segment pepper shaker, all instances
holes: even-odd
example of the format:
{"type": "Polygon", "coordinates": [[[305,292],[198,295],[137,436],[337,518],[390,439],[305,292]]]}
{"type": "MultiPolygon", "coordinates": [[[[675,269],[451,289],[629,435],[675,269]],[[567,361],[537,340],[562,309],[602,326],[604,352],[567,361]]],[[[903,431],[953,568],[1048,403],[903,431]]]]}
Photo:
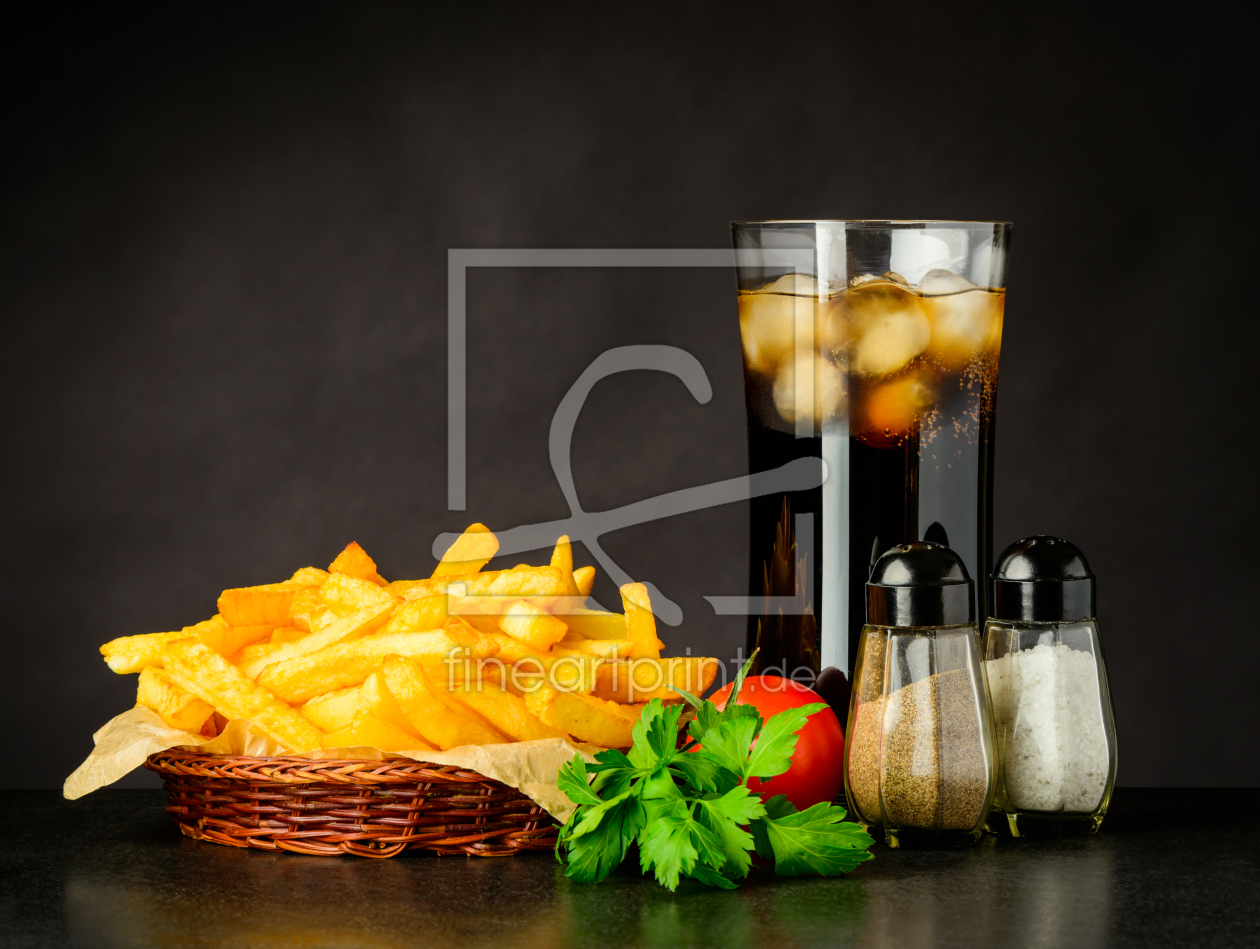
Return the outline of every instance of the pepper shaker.
{"type": "Polygon", "coordinates": [[[881,832],[890,846],[946,846],[976,842],[982,834],[996,784],[992,725],[981,662],[972,583],[960,558],[950,548],[936,543],[918,542],[897,545],[878,558],[867,586],[867,621],[860,638],[849,711],[845,757],[845,790],[851,812],[870,832],[881,832]]]}
{"type": "Polygon", "coordinates": [[[1111,702],[1095,613],[1095,578],[1079,548],[1059,538],[1036,535],[1014,543],[1001,554],[991,579],[991,613],[984,631],[984,655],[994,715],[1001,775],[988,830],[1008,829],[1016,837],[1041,832],[1097,832],[1107,809],[1116,775],[1116,739],[1111,702]]]}

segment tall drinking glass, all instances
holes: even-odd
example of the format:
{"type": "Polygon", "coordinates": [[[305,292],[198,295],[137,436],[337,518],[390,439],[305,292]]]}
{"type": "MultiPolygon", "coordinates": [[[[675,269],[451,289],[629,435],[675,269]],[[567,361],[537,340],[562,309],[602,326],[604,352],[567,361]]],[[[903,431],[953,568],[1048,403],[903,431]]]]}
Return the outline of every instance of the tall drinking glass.
{"type": "MultiPolygon", "coordinates": [[[[825,461],[826,477],[819,488],[768,494],[751,500],[750,592],[763,608],[749,619],[748,648],[759,647],[757,670],[809,681],[832,667],[850,676],[865,615],[864,584],[877,557],[894,544],[922,539],[948,545],[961,556],[971,576],[982,579],[990,573],[994,423],[1011,224],[1003,222],[890,221],[768,221],[733,223],[744,365],[750,471],[769,471],[797,458],[812,457],[825,461]]],[[[975,582],[976,616],[985,617],[988,583],[975,582]]],[[[831,672],[822,682],[844,682],[831,672]]],[[[847,694],[827,697],[847,705],[847,694]]]]}

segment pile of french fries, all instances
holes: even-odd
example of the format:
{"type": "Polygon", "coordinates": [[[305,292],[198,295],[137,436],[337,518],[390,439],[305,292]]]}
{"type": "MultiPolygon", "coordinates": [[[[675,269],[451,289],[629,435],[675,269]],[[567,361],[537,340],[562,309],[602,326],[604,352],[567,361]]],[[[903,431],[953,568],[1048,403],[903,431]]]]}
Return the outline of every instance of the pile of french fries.
{"type": "Polygon", "coordinates": [[[594,567],[573,568],[570,539],[560,537],[548,566],[483,571],[498,549],[498,538],[481,524],[474,524],[450,547],[429,579],[386,582],[367,553],[355,542],[346,547],[326,570],[305,566],[284,582],[223,591],[215,617],[177,631],[122,637],[100,647],[108,666],[118,674],[139,673],[137,704],[149,707],[170,726],[213,738],[232,720],[244,720],[291,752],[354,747],[417,751],[562,737],[610,748],[628,748],[642,707],[653,698],[679,702],[678,688],[700,695],[714,681],[719,661],[696,657],[663,659],[646,588],[641,583],[622,586],[623,615],[585,608],[595,576],[594,567]]]}

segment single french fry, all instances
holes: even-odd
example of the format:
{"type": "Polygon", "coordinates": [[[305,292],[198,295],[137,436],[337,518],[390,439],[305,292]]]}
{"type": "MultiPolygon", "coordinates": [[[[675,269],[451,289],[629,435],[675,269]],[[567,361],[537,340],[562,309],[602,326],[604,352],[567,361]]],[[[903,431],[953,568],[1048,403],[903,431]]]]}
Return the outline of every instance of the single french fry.
{"type": "Polygon", "coordinates": [[[446,550],[430,579],[477,573],[493,558],[498,549],[499,543],[497,537],[484,525],[476,523],[466,529],[462,535],[446,550]]]}
{"type": "Polygon", "coordinates": [[[301,703],[328,692],[362,683],[390,654],[432,662],[440,662],[469,648],[471,659],[486,658],[497,650],[497,644],[479,634],[472,643],[461,640],[445,629],[423,632],[379,633],[348,642],[339,643],[309,654],[270,663],[258,674],[257,682],[284,700],[293,703],[301,703]]]}
{"type": "Polygon", "coordinates": [[[170,642],[194,637],[190,633],[180,631],[143,634],[117,638],[101,646],[100,651],[110,669],[119,674],[136,673],[149,666],[161,667],[163,650],[170,642]]]}
{"type": "Polygon", "coordinates": [[[434,746],[423,740],[368,712],[359,712],[349,726],[335,734],[326,736],[323,745],[325,749],[349,747],[370,747],[389,752],[422,750],[434,750],[434,746]]]}
{"type": "Polygon", "coordinates": [[[448,597],[444,594],[437,594],[403,602],[395,612],[387,624],[382,628],[382,632],[422,631],[443,628],[448,618],[447,605],[448,597]]]}
{"type": "Polygon", "coordinates": [[[498,620],[500,628],[510,636],[539,650],[544,650],[563,639],[568,627],[564,622],[529,602],[524,600],[514,603],[498,620]]]}
{"type": "Polygon", "coordinates": [[[504,742],[506,738],[469,712],[451,708],[436,695],[420,663],[392,655],[383,663],[382,672],[386,686],[403,711],[415,731],[443,750],[470,744],[496,744],[504,742]]]}
{"type": "Polygon", "coordinates": [[[309,632],[319,628],[319,621],[326,617],[337,618],[327,606],[319,595],[318,588],[305,588],[298,591],[291,602],[288,621],[291,625],[309,632]]]}
{"type": "MultiPolygon", "coordinates": [[[[268,662],[273,663],[312,654],[336,644],[356,639],[374,632],[386,623],[395,607],[392,601],[388,604],[356,611],[297,641],[285,644],[277,651],[268,657],[268,662]]],[[[257,677],[267,663],[260,665],[258,659],[242,665],[242,673],[251,678],[257,677]]]]}
{"type": "Polygon", "coordinates": [[[550,562],[551,566],[559,570],[566,587],[565,595],[575,597],[580,594],[574,576],[573,567],[572,546],[568,535],[562,535],[557,541],[550,562]]]}
{"type": "MultiPolygon", "coordinates": [[[[360,710],[376,717],[407,733],[416,735],[416,741],[423,741],[388,688],[382,670],[378,669],[371,674],[359,688],[359,696],[360,710]]],[[[429,747],[429,743],[425,741],[421,744],[412,747],[429,747]]]]}
{"type": "Polygon", "coordinates": [[[376,564],[356,542],[352,542],[338,555],[329,567],[329,572],[367,580],[382,586],[387,582],[378,574],[376,564]]]}
{"type": "MultiPolygon", "coordinates": [[[[559,571],[549,567],[533,567],[524,566],[511,569],[440,576],[422,580],[398,581],[387,585],[387,591],[411,600],[445,592],[458,597],[479,598],[502,597],[504,603],[522,596],[564,596],[564,585],[559,571]]],[[[502,612],[493,608],[479,608],[472,606],[470,612],[502,612]]]]}
{"type": "Polygon", "coordinates": [[[379,585],[369,580],[334,572],[327,581],[318,590],[319,597],[326,606],[340,617],[359,610],[399,602],[398,598],[388,593],[379,585]]]}
{"type": "Polygon", "coordinates": [[[298,710],[301,714],[324,732],[331,734],[350,727],[361,708],[362,685],[342,689],[318,696],[302,704],[298,710]]]}
{"type": "Polygon", "coordinates": [[[558,644],[550,650],[554,656],[582,656],[602,659],[608,661],[616,661],[635,657],[640,648],[638,643],[629,639],[618,640],[605,640],[585,639],[558,644]]]}
{"type": "Polygon", "coordinates": [[[607,662],[600,665],[593,693],[596,697],[625,704],[644,703],[656,697],[667,701],[682,698],[674,689],[680,688],[694,695],[702,695],[713,683],[720,663],[717,659],[700,657],[677,657],[665,659],[635,659],[625,662],[607,662]]]}
{"type": "MultiPolygon", "coordinates": [[[[499,646],[498,652],[482,665],[484,670],[491,670],[500,665],[508,667],[508,675],[513,673],[518,677],[540,677],[562,688],[573,691],[591,692],[595,685],[595,675],[601,658],[564,650],[557,646],[545,653],[502,633],[484,634],[499,646]]],[[[495,683],[499,682],[503,674],[495,671],[495,683]]],[[[483,675],[490,676],[491,671],[483,671],[483,675]]]]}
{"type": "Polygon", "coordinates": [[[663,645],[657,637],[654,617],[650,607],[649,595],[646,586],[640,583],[625,584],[620,589],[626,621],[627,638],[636,643],[628,658],[659,658],[663,645]]]}
{"type": "MultiPolygon", "coordinates": [[[[548,567],[524,567],[501,571],[490,584],[486,594],[493,597],[546,597],[567,595],[567,586],[559,568],[548,567]]],[[[477,591],[469,589],[465,594],[471,596],[478,595],[477,591]]]]}
{"type": "Polygon", "coordinates": [[[473,681],[457,681],[453,683],[442,683],[437,674],[430,673],[430,682],[445,687],[448,695],[485,719],[495,728],[516,741],[526,741],[547,738],[564,738],[566,733],[544,723],[529,710],[523,699],[516,696],[485,679],[473,681]]]}
{"type": "Polygon", "coordinates": [[[632,743],[632,733],[641,709],[629,711],[632,707],[577,693],[568,692],[546,686],[526,694],[524,701],[529,709],[545,723],[582,741],[611,748],[628,748],[632,743]]]}
{"type": "Polygon", "coordinates": [[[301,568],[294,573],[288,582],[303,587],[316,587],[322,585],[329,577],[328,571],[311,566],[301,568]]]}
{"type": "Polygon", "coordinates": [[[211,619],[187,628],[183,632],[195,633],[202,642],[223,656],[232,656],[243,648],[263,640],[275,630],[275,624],[264,624],[252,626],[230,626],[220,615],[211,619]]]}
{"type": "Polygon", "coordinates": [[[294,596],[302,588],[288,582],[224,590],[218,601],[219,614],[232,626],[285,625],[290,621],[290,610],[294,596]]]}
{"type": "Polygon", "coordinates": [[[617,640],[629,638],[625,615],[585,609],[576,609],[560,614],[570,631],[588,639],[617,640]]]}
{"type": "Polygon", "coordinates": [[[236,656],[232,657],[233,664],[237,666],[243,674],[252,679],[257,675],[256,671],[251,674],[251,670],[259,670],[274,660],[273,658],[285,644],[277,642],[263,642],[244,647],[236,656]]]}
{"type": "Polygon", "coordinates": [[[214,708],[205,701],[179,687],[164,670],[151,666],[140,670],[137,693],[137,705],[146,706],[158,714],[169,727],[198,733],[214,713],[214,708]]]}
{"type": "Polygon", "coordinates": [[[573,571],[574,580],[579,596],[584,598],[590,596],[596,574],[596,570],[594,566],[584,566],[573,571]]]}
{"type": "MultiPolygon", "coordinates": [[[[481,629],[482,634],[492,639],[499,647],[496,658],[507,665],[514,666],[527,660],[531,663],[537,663],[537,672],[544,672],[554,659],[548,653],[533,648],[500,631],[491,632],[481,629]]],[[[466,622],[476,618],[460,617],[466,622]]],[[[534,671],[532,664],[529,671],[534,671]]]]}
{"type": "Polygon", "coordinates": [[[388,583],[382,588],[388,593],[408,599],[414,598],[413,591],[420,590],[417,596],[427,596],[440,591],[440,584],[430,579],[421,580],[399,580],[388,583]]]}
{"type": "Polygon", "coordinates": [[[176,685],[211,705],[229,719],[247,719],[267,735],[294,752],[304,752],[320,747],[322,733],[305,718],[276,698],[272,693],[250,681],[232,664],[199,641],[184,640],[169,643],[163,654],[163,667],[176,685]]]}

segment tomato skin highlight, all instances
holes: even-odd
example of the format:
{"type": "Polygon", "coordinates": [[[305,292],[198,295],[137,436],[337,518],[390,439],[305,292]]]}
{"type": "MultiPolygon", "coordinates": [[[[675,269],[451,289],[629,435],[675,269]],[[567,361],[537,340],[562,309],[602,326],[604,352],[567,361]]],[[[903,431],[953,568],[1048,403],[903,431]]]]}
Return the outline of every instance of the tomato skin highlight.
{"type": "MultiPolygon", "coordinates": [[[[837,716],[816,692],[794,681],[776,675],[748,676],[741,689],[736,704],[755,706],[764,720],[787,709],[815,703],[824,703],[824,708],[810,716],[800,731],[789,771],[764,781],[752,777],[748,783],[750,789],[768,798],[781,793],[801,811],[817,803],[834,801],[843,789],[844,733],[837,716]]],[[[719,709],[724,709],[734,686],[732,682],[710,697],[719,709]]]]}

